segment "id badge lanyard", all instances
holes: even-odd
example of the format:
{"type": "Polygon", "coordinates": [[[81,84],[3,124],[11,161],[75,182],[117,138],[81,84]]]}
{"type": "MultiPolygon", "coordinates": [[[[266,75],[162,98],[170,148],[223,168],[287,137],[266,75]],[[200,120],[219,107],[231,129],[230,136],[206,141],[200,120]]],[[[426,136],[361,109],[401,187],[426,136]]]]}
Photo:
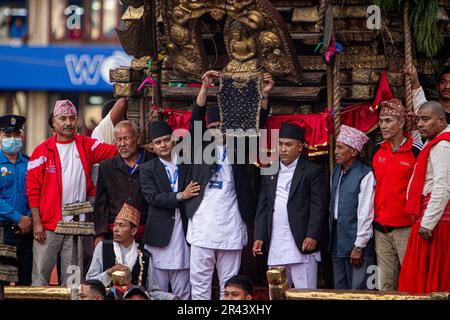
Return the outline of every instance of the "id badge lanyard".
{"type": "Polygon", "coordinates": [[[178,166],[176,169],[174,173],[174,176],[172,181],[172,176],[170,171],[167,165],[165,164],[164,164],[169,180],[171,187],[172,191],[175,192],[175,187],[177,182],[178,176],[178,166]]]}
{"type": "Polygon", "coordinates": [[[223,183],[223,181],[219,181],[218,178],[219,173],[225,160],[227,152],[227,150],[225,147],[224,150],[220,164],[217,164],[216,170],[214,175],[214,179],[210,180],[210,183],[209,188],[222,189],[223,183]]]}

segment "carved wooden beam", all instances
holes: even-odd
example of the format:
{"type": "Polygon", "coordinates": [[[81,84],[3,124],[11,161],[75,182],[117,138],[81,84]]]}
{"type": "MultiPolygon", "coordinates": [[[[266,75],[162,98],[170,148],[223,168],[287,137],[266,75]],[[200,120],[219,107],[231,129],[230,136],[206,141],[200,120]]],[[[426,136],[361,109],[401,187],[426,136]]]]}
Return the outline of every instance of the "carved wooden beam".
{"type": "Polygon", "coordinates": [[[30,300],[71,300],[71,290],[66,287],[40,287],[18,286],[6,286],[5,289],[5,299],[30,300]]]}
{"type": "Polygon", "coordinates": [[[313,290],[291,289],[287,289],[285,295],[287,300],[301,300],[305,299],[310,300],[449,300],[450,294],[448,293],[435,293],[428,295],[413,295],[396,292],[382,292],[355,290],[357,291],[328,290],[313,290]]]}
{"type": "MultiPolygon", "coordinates": [[[[281,99],[289,101],[317,101],[320,97],[321,90],[322,90],[326,87],[279,87],[275,86],[272,90],[270,95],[270,99],[281,99]]],[[[162,94],[165,99],[176,100],[193,100],[197,96],[199,88],[181,87],[170,87],[166,85],[162,85],[162,94]]],[[[215,88],[211,88],[208,91],[208,98],[212,99],[217,96],[217,87],[215,88]]],[[[147,88],[145,94],[146,96],[151,94],[147,88]]]]}

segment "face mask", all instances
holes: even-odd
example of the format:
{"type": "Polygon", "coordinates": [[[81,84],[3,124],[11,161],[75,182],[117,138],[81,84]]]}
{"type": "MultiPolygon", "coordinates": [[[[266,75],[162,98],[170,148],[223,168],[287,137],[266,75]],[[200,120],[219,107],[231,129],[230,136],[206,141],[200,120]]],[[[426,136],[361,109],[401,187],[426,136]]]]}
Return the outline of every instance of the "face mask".
{"type": "Polygon", "coordinates": [[[2,146],[1,146],[4,151],[9,154],[17,154],[22,148],[22,139],[20,138],[16,138],[13,137],[9,138],[3,138],[2,141],[2,146]]]}

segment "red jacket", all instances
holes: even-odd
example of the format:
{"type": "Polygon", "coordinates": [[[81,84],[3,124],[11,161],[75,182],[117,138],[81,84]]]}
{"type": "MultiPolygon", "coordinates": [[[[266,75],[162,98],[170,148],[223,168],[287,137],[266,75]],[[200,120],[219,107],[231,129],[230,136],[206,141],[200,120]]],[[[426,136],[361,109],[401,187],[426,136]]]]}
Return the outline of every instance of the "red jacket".
{"type": "Polygon", "coordinates": [[[408,184],[413,172],[417,154],[420,150],[420,147],[414,144],[410,135],[405,133],[408,140],[397,152],[393,152],[389,142],[385,141],[380,144],[378,150],[374,153],[372,162],[373,170],[376,179],[375,196],[374,202],[375,216],[374,221],[384,226],[395,227],[403,227],[412,225],[413,221],[410,215],[405,213],[405,207],[407,190],[408,184]]]}
{"type": "MultiPolygon", "coordinates": [[[[54,231],[58,223],[62,218],[61,212],[62,206],[62,175],[60,159],[56,145],[56,134],[35,148],[29,160],[26,181],[26,191],[29,202],[30,208],[39,207],[41,221],[45,230],[54,231]]],[[[87,196],[95,196],[96,191],[95,186],[90,176],[90,172],[93,164],[98,163],[110,157],[114,156],[117,152],[115,145],[108,145],[90,137],[75,135],[74,138],[86,177],[87,187],[86,185],[87,196]]]]}

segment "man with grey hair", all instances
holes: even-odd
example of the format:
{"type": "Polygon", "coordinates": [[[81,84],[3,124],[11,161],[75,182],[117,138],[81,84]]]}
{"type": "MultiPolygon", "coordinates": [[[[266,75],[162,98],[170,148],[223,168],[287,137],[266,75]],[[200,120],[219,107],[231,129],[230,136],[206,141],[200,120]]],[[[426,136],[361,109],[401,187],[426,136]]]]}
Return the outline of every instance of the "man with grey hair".
{"type": "Polygon", "coordinates": [[[147,215],[148,206],[142,194],[140,184],[140,168],[142,164],[152,158],[152,154],[139,147],[140,137],[141,139],[140,130],[136,123],[125,119],[117,124],[114,131],[115,137],[115,144],[119,154],[101,163],[99,169],[99,175],[97,183],[97,191],[93,217],[96,233],[95,245],[100,241],[112,238],[112,226],[117,215],[125,202],[136,208],[141,212],[141,221],[136,238],[137,242],[141,241],[145,226],[147,215]]]}

